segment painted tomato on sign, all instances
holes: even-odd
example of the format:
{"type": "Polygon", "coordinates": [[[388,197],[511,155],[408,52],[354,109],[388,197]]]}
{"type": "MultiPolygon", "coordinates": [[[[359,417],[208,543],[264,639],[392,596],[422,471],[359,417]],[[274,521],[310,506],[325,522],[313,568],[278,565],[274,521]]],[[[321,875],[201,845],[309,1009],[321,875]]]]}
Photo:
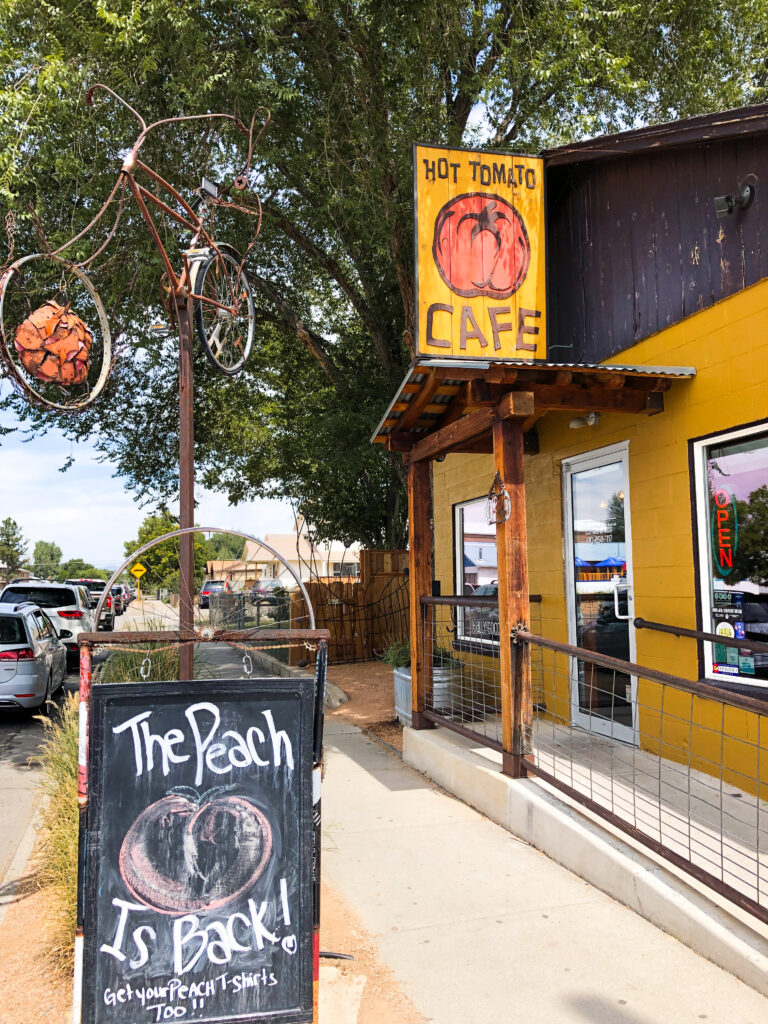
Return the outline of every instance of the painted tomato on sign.
{"type": "Polygon", "coordinates": [[[523,283],[530,265],[531,248],[524,222],[517,210],[501,196],[485,193],[468,193],[454,198],[442,207],[436,218],[433,246],[433,256],[442,279],[454,293],[464,297],[484,296],[503,300],[513,294],[523,283]]]}

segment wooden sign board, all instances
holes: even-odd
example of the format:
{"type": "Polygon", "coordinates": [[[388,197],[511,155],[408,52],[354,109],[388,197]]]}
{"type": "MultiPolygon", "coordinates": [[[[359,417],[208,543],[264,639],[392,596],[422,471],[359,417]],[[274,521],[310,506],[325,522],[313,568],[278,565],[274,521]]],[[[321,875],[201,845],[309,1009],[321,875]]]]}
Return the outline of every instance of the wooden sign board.
{"type": "Polygon", "coordinates": [[[416,257],[416,355],[468,359],[546,359],[545,251],[543,160],[536,158],[503,153],[415,145],[414,154],[416,257]]]}
{"type": "Polygon", "coordinates": [[[312,920],[313,916],[312,745],[313,680],[269,679],[226,682],[96,685],[92,688],[88,768],[89,792],[85,869],[82,1021],[87,1024],[178,1021],[300,1024],[313,1019],[312,920]]]}

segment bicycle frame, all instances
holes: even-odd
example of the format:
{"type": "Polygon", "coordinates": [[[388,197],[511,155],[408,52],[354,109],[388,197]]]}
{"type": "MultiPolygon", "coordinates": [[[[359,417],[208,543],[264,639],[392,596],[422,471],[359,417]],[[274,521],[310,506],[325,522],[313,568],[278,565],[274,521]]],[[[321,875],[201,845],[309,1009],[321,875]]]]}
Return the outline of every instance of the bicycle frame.
{"type": "MultiPolygon", "coordinates": [[[[262,217],[261,205],[258,196],[256,209],[241,204],[212,197],[203,200],[203,208],[200,216],[174,187],[150,167],[138,159],[138,154],[150,132],[164,125],[195,120],[218,120],[231,121],[249,139],[248,156],[244,169],[235,179],[234,186],[245,191],[248,187],[251,161],[254,148],[269,121],[268,113],[256,139],[253,138],[253,130],[258,110],[254,112],[249,129],[236,115],[226,114],[187,115],[162,119],[149,125],[125,100],[107,86],[97,83],[86,91],[86,102],[92,106],[94,92],[98,89],[105,91],[131,112],[141,126],[142,130],[124,161],[117,181],[106,201],[91,222],[80,232],[51,254],[58,255],[86,234],[98,223],[117,194],[127,188],[133,197],[162,260],[174,299],[194,300],[226,311],[233,315],[237,312],[237,299],[228,280],[232,305],[228,306],[192,291],[192,271],[188,254],[184,252],[184,265],[180,275],[176,274],[148,208],[148,202],[179,224],[193,232],[191,249],[203,238],[206,246],[222,259],[222,251],[204,225],[206,207],[221,207],[236,210],[258,218],[255,233],[241,257],[236,280],[240,279],[245,261],[259,234],[262,217]],[[134,169],[144,173],[179,204],[185,213],[181,214],[136,180],[134,169]]],[[[93,255],[78,265],[83,266],[92,261],[106,246],[116,231],[121,215],[123,202],[122,197],[116,220],[105,241],[93,255]]]]}

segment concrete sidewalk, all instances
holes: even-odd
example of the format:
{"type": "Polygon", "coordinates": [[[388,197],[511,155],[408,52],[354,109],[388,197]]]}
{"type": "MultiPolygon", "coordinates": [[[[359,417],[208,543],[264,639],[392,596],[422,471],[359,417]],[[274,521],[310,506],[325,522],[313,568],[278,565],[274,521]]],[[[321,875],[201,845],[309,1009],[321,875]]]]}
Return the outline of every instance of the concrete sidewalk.
{"type": "Polygon", "coordinates": [[[442,1024],[480,1024],[513,1017],[539,1024],[694,1024],[761,1024],[768,1019],[767,999],[439,788],[346,722],[326,718],[326,772],[323,789],[323,873],[326,881],[351,904],[377,945],[379,955],[426,1021],[442,1024]]]}

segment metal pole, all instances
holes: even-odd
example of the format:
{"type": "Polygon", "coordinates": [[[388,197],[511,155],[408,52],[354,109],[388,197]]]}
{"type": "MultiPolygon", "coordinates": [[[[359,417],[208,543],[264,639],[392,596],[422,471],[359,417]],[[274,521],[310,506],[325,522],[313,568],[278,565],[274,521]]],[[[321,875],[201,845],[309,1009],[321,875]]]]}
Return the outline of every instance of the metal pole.
{"type": "MultiPolygon", "coordinates": [[[[193,365],[192,334],[187,301],[184,297],[176,296],[176,310],[179,333],[179,460],[180,528],[191,528],[194,524],[194,458],[193,365]]],[[[194,622],[194,534],[190,533],[180,536],[179,628],[181,632],[192,631],[194,622]]],[[[193,661],[194,649],[192,644],[181,644],[179,650],[179,680],[189,680],[193,678],[193,661]]]]}

